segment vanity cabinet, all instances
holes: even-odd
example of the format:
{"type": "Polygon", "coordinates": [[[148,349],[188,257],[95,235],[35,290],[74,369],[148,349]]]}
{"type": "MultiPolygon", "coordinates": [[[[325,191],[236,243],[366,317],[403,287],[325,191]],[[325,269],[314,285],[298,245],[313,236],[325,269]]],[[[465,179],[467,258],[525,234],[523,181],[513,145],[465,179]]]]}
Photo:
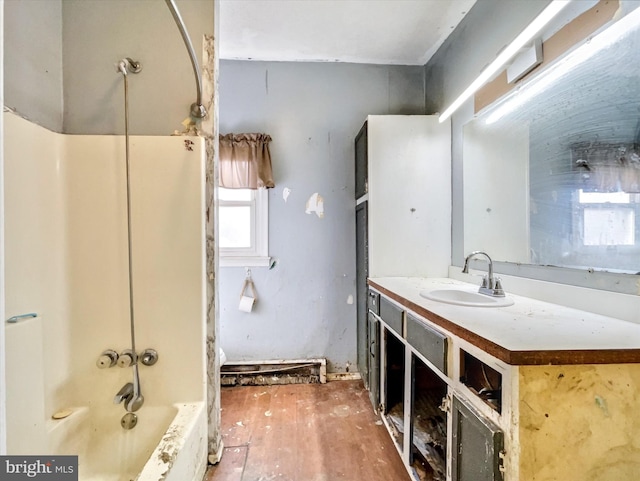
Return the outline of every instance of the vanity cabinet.
{"type": "Polygon", "coordinates": [[[638,479],[640,460],[640,347],[640,325],[516,296],[514,306],[491,309],[442,306],[419,295],[426,288],[449,288],[457,282],[449,279],[394,278],[369,279],[370,292],[369,317],[377,319],[380,344],[377,368],[380,376],[379,412],[413,481],[629,481],[638,479]]]}
{"type": "Polygon", "coordinates": [[[502,431],[491,421],[466,404],[463,396],[455,391],[453,380],[447,376],[450,363],[449,348],[451,337],[387,297],[370,290],[368,296],[370,336],[376,350],[370,355],[369,378],[370,394],[374,408],[380,406],[380,413],[412,477],[417,481],[502,481],[501,458],[503,454],[502,431]],[[382,393],[377,392],[377,385],[382,386],[382,393]],[[373,379],[379,375],[379,385],[373,379]]]}

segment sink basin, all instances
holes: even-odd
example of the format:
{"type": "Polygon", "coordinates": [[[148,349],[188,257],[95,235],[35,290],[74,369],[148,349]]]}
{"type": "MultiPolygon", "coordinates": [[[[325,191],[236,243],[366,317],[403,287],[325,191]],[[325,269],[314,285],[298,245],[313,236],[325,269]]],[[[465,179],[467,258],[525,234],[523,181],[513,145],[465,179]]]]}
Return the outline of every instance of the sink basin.
{"type": "Polygon", "coordinates": [[[420,296],[430,300],[451,304],[463,306],[480,307],[503,307],[513,305],[514,301],[508,297],[493,297],[470,290],[456,289],[436,289],[434,290],[424,290],[420,292],[420,296]]]}

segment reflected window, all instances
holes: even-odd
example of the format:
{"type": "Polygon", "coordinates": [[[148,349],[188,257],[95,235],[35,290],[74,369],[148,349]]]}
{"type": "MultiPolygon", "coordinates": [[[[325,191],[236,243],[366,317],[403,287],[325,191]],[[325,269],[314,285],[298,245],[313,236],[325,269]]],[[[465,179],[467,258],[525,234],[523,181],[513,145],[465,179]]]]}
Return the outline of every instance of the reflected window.
{"type": "Polygon", "coordinates": [[[607,193],[578,191],[578,199],[582,213],[582,240],[584,246],[633,246],[635,242],[635,211],[631,204],[631,195],[623,192],[607,193]]]}

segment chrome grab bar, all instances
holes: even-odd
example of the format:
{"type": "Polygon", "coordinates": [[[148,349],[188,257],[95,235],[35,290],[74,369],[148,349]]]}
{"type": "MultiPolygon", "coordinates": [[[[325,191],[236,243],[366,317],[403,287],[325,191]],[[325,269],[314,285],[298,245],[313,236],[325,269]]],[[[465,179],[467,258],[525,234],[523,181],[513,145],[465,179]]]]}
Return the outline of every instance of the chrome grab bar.
{"type": "Polygon", "coordinates": [[[6,320],[6,322],[11,323],[17,323],[19,320],[29,318],[33,318],[37,317],[37,313],[28,313],[24,314],[13,316],[6,320]]]}

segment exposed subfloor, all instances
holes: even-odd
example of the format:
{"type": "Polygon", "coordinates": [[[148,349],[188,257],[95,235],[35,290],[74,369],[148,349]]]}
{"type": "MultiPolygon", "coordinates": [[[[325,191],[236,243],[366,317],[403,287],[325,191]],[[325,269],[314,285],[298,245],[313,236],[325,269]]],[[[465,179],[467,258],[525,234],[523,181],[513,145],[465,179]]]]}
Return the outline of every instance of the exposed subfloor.
{"type": "Polygon", "coordinates": [[[385,427],[373,411],[362,381],[335,381],[325,384],[313,384],[233,387],[222,388],[221,400],[222,410],[222,430],[225,449],[221,463],[210,468],[204,479],[208,481],[410,481],[409,477],[385,427]]]}

